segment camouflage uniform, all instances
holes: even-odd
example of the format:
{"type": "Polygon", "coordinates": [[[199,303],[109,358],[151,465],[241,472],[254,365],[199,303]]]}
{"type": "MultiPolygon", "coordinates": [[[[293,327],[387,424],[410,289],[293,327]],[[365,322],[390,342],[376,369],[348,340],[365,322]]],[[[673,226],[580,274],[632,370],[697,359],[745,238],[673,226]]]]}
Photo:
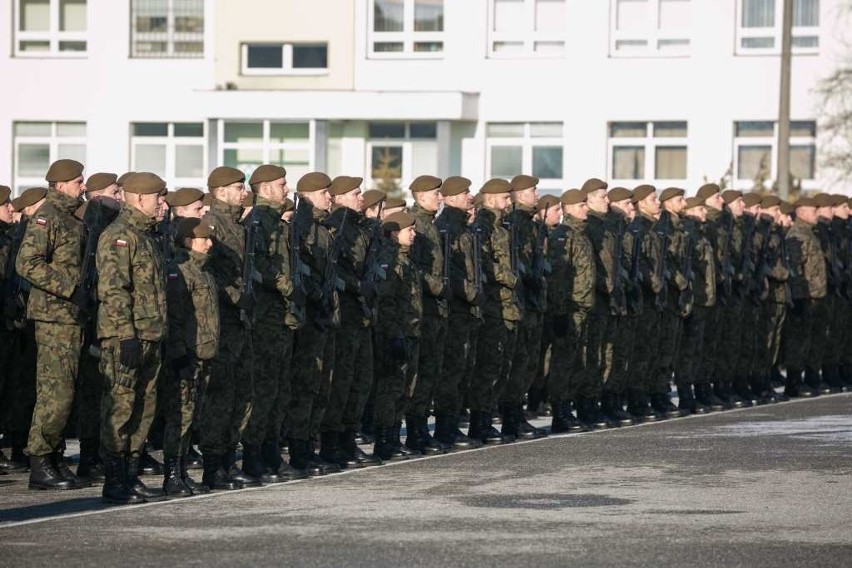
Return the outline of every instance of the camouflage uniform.
{"type": "Polygon", "coordinates": [[[752,387],[756,394],[773,395],[770,380],[770,371],[779,361],[782,330],[788,305],[792,300],[788,281],[789,277],[785,256],[786,248],[784,241],[785,237],[783,228],[775,224],[769,219],[762,218],[759,222],[761,228],[760,235],[761,258],[759,267],[756,293],[761,302],[759,309],[756,349],[752,387]]]}
{"type": "Polygon", "coordinates": [[[696,394],[701,393],[702,399],[712,394],[710,383],[719,381],[724,375],[724,365],[721,361],[726,355],[724,351],[723,339],[725,332],[723,317],[726,303],[731,299],[726,288],[732,277],[726,270],[730,264],[731,249],[728,237],[731,231],[728,224],[731,220],[730,215],[723,215],[722,211],[707,206],[707,220],[704,226],[705,234],[713,249],[715,258],[716,294],[717,301],[714,309],[709,312],[706,319],[701,367],[701,375],[695,379],[696,394]]]}
{"type": "Polygon", "coordinates": [[[150,233],[155,221],[129,205],[123,205],[118,217],[100,236],[97,255],[99,308],[96,333],[101,341],[101,369],[107,383],[102,405],[101,424],[101,449],[103,454],[114,456],[139,456],[155,414],[157,397],[156,384],[161,365],[161,342],[165,336],[167,327],[165,268],[161,253],[150,233]],[[120,363],[120,341],[132,338],[139,339],[142,350],[140,364],[136,369],[126,367],[120,363]]]}
{"type": "Polygon", "coordinates": [[[74,387],[80,356],[82,337],[77,306],[70,301],[80,277],[83,235],[82,226],[72,214],[79,205],[79,201],[51,189],[34,218],[28,223],[16,260],[16,271],[32,284],[27,306],[28,318],[35,321],[35,336],[38,347],[37,378],[37,393],[27,450],[30,456],[42,457],[62,450],[62,434],[74,400],[74,387]]]}
{"type": "Polygon", "coordinates": [[[824,369],[824,376],[830,377],[840,365],[841,358],[840,347],[843,343],[844,325],[848,320],[841,319],[845,316],[844,306],[848,304],[848,300],[843,296],[844,288],[844,267],[841,260],[842,253],[840,249],[843,226],[842,219],[826,219],[821,217],[817,224],[817,232],[826,262],[828,278],[828,291],[822,302],[822,311],[825,315],[824,326],[824,334],[827,338],[826,344],[819,346],[813,345],[811,360],[811,364],[816,371],[824,369]]]}
{"type": "Polygon", "coordinates": [[[622,239],[620,245],[613,244],[613,249],[620,249],[622,255],[612,260],[617,264],[610,271],[619,270],[621,292],[611,296],[610,313],[611,323],[608,327],[604,345],[604,360],[608,361],[604,369],[604,398],[606,405],[606,410],[610,412],[623,406],[623,400],[628,390],[630,373],[627,366],[632,355],[637,314],[628,309],[627,295],[634,285],[629,278],[632,250],[628,245],[629,241],[632,245],[627,229],[630,221],[617,209],[612,208],[605,217],[605,224],[609,227],[613,237],[622,239]],[[613,396],[617,397],[614,401],[613,396]]]}

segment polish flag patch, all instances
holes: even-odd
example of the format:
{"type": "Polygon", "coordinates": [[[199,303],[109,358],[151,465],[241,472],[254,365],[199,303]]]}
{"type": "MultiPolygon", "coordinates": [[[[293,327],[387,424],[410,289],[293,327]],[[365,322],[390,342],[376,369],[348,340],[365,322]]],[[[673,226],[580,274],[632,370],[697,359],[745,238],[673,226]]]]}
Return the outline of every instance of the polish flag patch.
{"type": "Polygon", "coordinates": [[[36,224],[42,226],[46,226],[47,224],[47,219],[46,219],[42,217],[37,217],[36,222],[36,224]]]}
{"type": "Polygon", "coordinates": [[[118,239],[114,242],[114,246],[119,247],[126,248],[127,246],[127,240],[118,239]]]}
{"type": "Polygon", "coordinates": [[[169,273],[167,276],[168,280],[173,281],[173,280],[177,280],[178,276],[177,273],[169,273]]]}

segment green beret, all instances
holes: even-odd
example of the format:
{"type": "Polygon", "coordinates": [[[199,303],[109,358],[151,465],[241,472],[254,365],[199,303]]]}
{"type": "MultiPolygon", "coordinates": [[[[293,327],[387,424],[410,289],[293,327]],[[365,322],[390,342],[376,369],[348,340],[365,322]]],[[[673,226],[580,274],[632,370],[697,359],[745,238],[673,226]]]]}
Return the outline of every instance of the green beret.
{"type": "Polygon", "coordinates": [[[581,187],[581,191],[582,191],[588,195],[590,193],[602,189],[608,189],[608,184],[604,181],[597,178],[591,178],[586,180],[581,187]]]}
{"type": "Polygon", "coordinates": [[[0,185],[0,206],[8,202],[11,195],[11,191],[10,187],[4,185],[0,185]]]}
{"type": "Polygon", "coordinates": [[[182,218],[178,224],[177,229],[177,236],[180,241],[187,238],[209,238],[213,236],[214,232],[213,228],[208,223],[201,219],[195,218],[182,218]]]}
{"type": "Polygon", "coordinates": [[[12,205],[16,212],[21,212],[25,208],[34,205],[46,197],[48,192],[47,188],[39,187],[35,187],[31,188],[28,188],[12,201],[12,205]]]}
{"type": "Polygon", "coordinates": [[[410,184],[409,188],[412,193],[429,191],[440,188],[442,184],[442,180],[437,177],[429,175],[421,175],[414,179],[410,184]]]}
{"type": "Polygon", "coordinates": [[[633,191],[633,195],[631,199],[634,204],[639,202],[647,198],[648,196],[656,193],[656,189],[654,186],[647,184],[643,184],[636,187],[633,191]]]}
{"type": "Polygon", "coordinates": [[[285,198],[283,212],[293,211],[295,208],[295,203],[292,199],[288,198],[285,198]]]}
{"type": "Polygon", "coordinates": [[[608,198],[610,203],[614,203],[631,199],[633,195],[631,191],[623,187],[613,187],[608,193],[608,198]]]}
{"type": "Polygon", "coordinates": [[[812,198],[817,207],[821,208],[824,207],[829,207],[833,206],[833,199],[830,194],[824,193],[819,193],[812,198]]]}
{"type": "Polygon", "coordinates": [[[166,189],[166,185],[165,181],[155,174],[148,172],[138,172],[128,177],[124,186],[124,191],[128,193],[141,194],[157,194],[161,193],[166,189]]]}
{"type": "Polygon", "coordinates": [[[235,168],[224,166],[216,167],[209,175],[207,184],[209,188],[215,188],[227,186],[236,183],[245,181],[245,176],[243,172],[235,168]]]}
{"type": "Polygon", "coordinates": [[[677,196],[681,196],[685,195],[685,190],[680,188],[670,187],[663,190],[659,198],[660,202],[664,202],[677,196]]]}
{"type": "Polygon", "coordinates": [[[738,190],[726,190],[722,192],[722,198],[725,204],[729,204],[733,202],[742,197],[742,192],[738,190]]]}
{"type": "Polygon", "coordinates": [[[407,207],[407,203],[404,199],[395,197],[388,197],[385,201],[385,207],[384,205],[385,210],[403,207],[403,208],[407,207]]]}
{"type": "Polygon", "coordinates": [[[318,191],[329,188],[332,182],[328,175],[322,172],[311,172],[301,177],[297,183],[297,191],[299,192],[306,193],[318,191]]]}
{"type": "Polygon", "coordinates": [[[65,182],[73,180],[82,175],[84,168],[83,164],[77,161],[69,159],[60,159],[51,164],[44,179],[49,182],[65,182]]]}
{"type": "Polygon", "coordinates": [[[685,209],[688,210],[700,206],[704,206],[704,200],[697,196],[693,196],[686,199],[685,205],[685,209]]]}
{"type": "Polygon", "coordinates": [[[785,215],[791,215],[795,210],[794,206],[790,202],[782,200],[780,204],[780,211],[785,215]]]}
{"type": "Polygon", "coordinates": [[[552,194],[548,194],[539,198],[536,204],[536,208],[540,210],[549,208],[560,203],[560,199],[552,194]]]}
{"type": "Polygon", "coordinates": [[[483,194],[496,194],[511,193],[511,188],[509,182],[504,179],[499,178],[495,178],[485,182],[478,193],[483,194]]]}
{"type": "Polygon", "coordinates": [[[801,197],[793,204],[794,208],[805,207],[818,207],[814,198],[808,197],[801,197]]]}
{"type": "Polygon", "coordinates": [[[86,182],[86,192],[100,191],[112,185],[117,183],[117,175],[113,173],[95,173],[90,176],[86,182]]]}
{"type": "Polygon", "coordinates": [[[118,177],[116,182],[119,187],[123,187],[124,183],[127,179],[127,178],[137,172],[134,172],[130,171],[125,173],[118,177]]]}
{"type": "Polygon", "coordinates": [[[510,182],[510,187],[512,191],[520,191],[537,186],[540,180],[536,177],[522,174],[514,177],[510,182]]]}
{"type": "Polygon", "coordinates": [[[752,207],[761,203],[762,199],[762,195],[753,191],[743,195],[743,200],[746,207],[752,207]]]}
{"type": "Polygon", "coordinates": [[[564,205],[572,205],[585,202],[587,199],[586,193],[579,189],[570,189],[561,194],[561,203],[564,205]]]}
{"type": "Polygon", "coordinates": [[[766,195],[761,199],[760,204],[760,208],[767,209],[772,207],[781,205],[782,202],[780,198],[774,195],[766,195]]]}
{"type": "Polygon", "coordinates": [[[365,210],[382,202],[386,199],[386,193],[380,190],[372,189],[367,191],[362,194],[363,200],[363,207],[365,210]]]}
{"type": "Polygon", "coordinates": [[[286,177],[286,169],[280,166],[271,164],[265,164],[256,168],[249,179],[249,185],[253,186],[253,185],[261,183],[274,181],[286,177]]]}
{"type": "Polygon", "coordinates": [[[708,183],[701,186],[695,195],[701,199],[706,201],[706,199],[721,192],[721,189],[718,184],[714,183],[708,183]]]}
{"type": "Polygon", "coordinates": [[[386,232],[393,231],[398,231],[414,225],[415,224],[415,220],[414,216],[406,212],[400,211],[402,212],[397,212],[390,215],[385,219],[382,225],[382,229],[386,232]]]}
{"type": "Polygon", "coordinates": [[[329,188],[330,195],[337,196],[343,195],[360,187],[363,181],[362,177],[342,176],[337,176],[332,182],[329,188]]]}
{"type": "Polygon", "coordinates": [[[470,191],[471,180],[460,176],[452,176],[444,180],[441,190],[442,195],[447,196],[455,196],[470,191]]]}
{"type": "Polygon", "coordinates": [[[205,197],[205,193],[199,189],[195,188],[185,187],[169,193],[166,198],[167,204],[171,207],[175,207],[186,206],[201,200],[205,197]]]}

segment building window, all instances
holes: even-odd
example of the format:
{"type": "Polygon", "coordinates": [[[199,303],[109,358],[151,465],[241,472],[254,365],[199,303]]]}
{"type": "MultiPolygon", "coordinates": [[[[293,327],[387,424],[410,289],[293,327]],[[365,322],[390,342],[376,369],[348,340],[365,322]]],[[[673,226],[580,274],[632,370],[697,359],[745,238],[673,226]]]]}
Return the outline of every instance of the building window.
{"type": "Polygon", "coordinates": [[[204,54],[204,0],[131,0],[131,56],[135,58],[202,58],[204,54]]]}
{"type": "Polygon", "coordinates": [[[609,127],[609,169],[613,180],[628,182],[643,181],[674,181],[685,180],[687,176],[687,123],[682,121],[658,122],[610,122],[609,127]]]}
{"type": "MultiPolygon", "coordinates": [[[[738,0],[737,38],[736,51],[740,54],[779,54],[781,50],[783,7],[784,0],[738,0]]],[[[793,53],[818,53],[819,49],[820,0],[793,0],[793,14],[792,47],[793,53]]]]}
{"type": "Polygon", "coordinates": [[[400,189],[402,180],[410,180],[421,174],[438,174],[437,122],[373,122],[368,124],[367,153],[367,169],[370,173],[371,187],[391,192],[400,189]]]}
{"type": "Polygon", "coordinates": [[[490,0],[488,52],[490,57],[560,57],[565,55],[565,42],[567,30],[566,0],[490,0]]]}
{"type": "Polygon", "coordinates": [[[371,7],[369,17],[369,56],[375,58],[409,58],[414,57],[427,58],[442,57],[444,46],[444,0],[370,0],[371,7]]]}
{"type": "Polygon", "coordinates": [[[326,43],[306,44],[278,43],[254,43],[242,45],[242,75],[305,75],[326,74],[328,69],[328,49],[326,43]]]}
{"type": "Polygon", "coordinates": [[[688,55],[690,47],[691,9],[691,0],[611,0],[610,53],[614,56],[679,56],[688,55]]]}
{"type": "Polygon", "coordinates": [[[14,49],[15,55],[21,57],[77,57],[85,55],[87,48],[87,0],[14,0],[15,12],[14,16],[16,23],[14,49]]]}
{"type": "Polygon", "coordinates": [[[242,170],[248,178],[257,166],[267,163],[279,164],[287,169],[289,180],[297,180],[314,168],[314,122],[288,122],[264,120],[260,121],[240,121],[220,120],[219,125],[219,163],[242,170]]]}
{"type": "Polygon", "coordinates": [[[131,128],[131,170],[153,172],[167,181],[171,187],[192,186],[203,186],[207,170],[205,124],[200,122],[188,123],[132,123],[131,128]]]}
{"type": "Polygon", "coordinates": [[[86,160],[86,122],[15,122],[13,127],[14,139],[14,185],[18,194],[25,189],[34,186],[44,186],[46,183],[44,178],[51,163],[62,158],[73,159],[85,164],[86,160]]]}
{"type": "Polygon", "coordinates": [[[541,189],[561,189],[563,174],[564,137],[562,123],[488,123],[486,127],[486,170],[490,178],[502,178],[509,179],[521,173],[528,173],[539,178],[541,189]]]}
{"type": "MultiPolygon", "coordinates": [[[[734,156],[735,188],[750,189],[770,188],[777,170],[777,123],[773,121],[739,121],[734,124],[735,137],[734,142],[734,156]]],[[[790,127],[790,172],[795,179],[803,183],[804,189],[811,189],[815,181],[816,161],[816,121],[792,121],[790,127]]]]}

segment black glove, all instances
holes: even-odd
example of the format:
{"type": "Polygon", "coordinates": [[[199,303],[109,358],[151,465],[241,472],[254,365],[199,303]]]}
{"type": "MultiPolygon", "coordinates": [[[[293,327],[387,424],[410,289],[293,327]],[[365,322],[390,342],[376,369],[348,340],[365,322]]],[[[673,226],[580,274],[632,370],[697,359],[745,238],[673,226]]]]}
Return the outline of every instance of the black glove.
{"type": "Polygon", "coordinates": [[[364,297],[367,301],[371,301],[375,298],[376,294],[376,289],[375,285],[371,282],[365,280],[359,282],[359,294],[364,297]]]}
{"type": "Polygon", "coordinates": [[[391,357],[394,361],[403,362],[407,361],[407,349],[405,339],[404,337],[396,337],[391,340],[389,346],[389,352],[391,357]]]}
{"type": "Polygon", "coordinates": [[[251,313],[254,307],[255,303],[255,297],[251,294],[242,294],[239,299],[236,305],[241,311],[245,311],[247,313],[251,313]]]}
{"type": "Polygon", "coordinates": [[[85,291],[81,286],[77,285],[74,289],[70,298],[70,301],[76,305],[79,309],[84,311],[88,309],[89,300],[87,295],[85,291]]]}
{"type": "Polygon", "coordinates": [[[792,310],[795,315],[802,318],[811,316],[812,312],[812,308],[809,299],[805,298],[795,299],[792,310]]]}
{"type": "Polygon", "coordinates": [[[142,359],[142,347],[140,342],[137,338],[121,339],[119,347],[119,362],[124,366],[131,369],[136,369],[141,365],[142,359]]]}
{"type": "Polygon", "coordinates": [[[553,332],[556,337],[563,337],[567,336],[570,328],[570,318],[568,314],[562,314],[564,315],[553,316],[553,332]]]}

